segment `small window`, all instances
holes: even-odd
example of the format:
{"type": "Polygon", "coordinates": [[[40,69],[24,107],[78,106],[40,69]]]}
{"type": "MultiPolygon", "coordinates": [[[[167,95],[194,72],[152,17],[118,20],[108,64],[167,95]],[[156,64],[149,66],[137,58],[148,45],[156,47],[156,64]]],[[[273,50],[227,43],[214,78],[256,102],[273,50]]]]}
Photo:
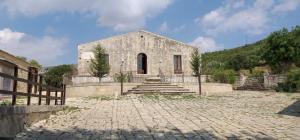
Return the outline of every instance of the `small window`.
{"type": "Polygon", "coordinates": [[[174,55],[174,73],[177,74],[182,74],[182,64],[181,55],[174,55]]]}

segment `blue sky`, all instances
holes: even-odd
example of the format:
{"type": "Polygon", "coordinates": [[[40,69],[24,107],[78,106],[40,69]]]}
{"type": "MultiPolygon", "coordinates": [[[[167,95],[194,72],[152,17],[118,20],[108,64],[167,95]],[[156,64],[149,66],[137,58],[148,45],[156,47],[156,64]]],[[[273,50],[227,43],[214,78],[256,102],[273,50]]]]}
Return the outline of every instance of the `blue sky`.
{"type": "Polygon", "coordinates": [[[248,43],[252,43],[266,37],[269,33],[285,27],[290,28],[296,25],[300,25],[300,0],[208,0],[111,0],[38,0],[0,0],[0,49],[7,51],[15,55],[24,56],[30,59],[36,59],[45,66],[64,64],[71,64],[77,63],[77,45],[83,43],[132,31],[143,29],[169,37],[187,43],[200,47],[203,51],[213,51],[237,47],[248,43]]]}

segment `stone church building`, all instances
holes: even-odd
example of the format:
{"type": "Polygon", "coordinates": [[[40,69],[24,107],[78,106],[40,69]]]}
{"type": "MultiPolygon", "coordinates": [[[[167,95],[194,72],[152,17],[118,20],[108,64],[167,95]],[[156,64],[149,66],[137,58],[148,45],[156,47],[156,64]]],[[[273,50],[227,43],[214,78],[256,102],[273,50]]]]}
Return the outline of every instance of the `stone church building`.
{"type": "Polygon", "coordinates": [[[90,76],[90,65],[91,61],[94,57],[93,50],[97,45],[101,45],[105,50],[107,55],[107,59],[110,66],[110,70],[109,75],[105,77],[102,81],[113,82],[113,76],[121,70],[128,73],[132,76],[132,82],[141,82],[148,77],[163,77],[165,81],[172,82],[192,82],[196,80],[192,75],[192,70],[190,67],[191,54],[195,47],[163,36],[142,30],[138,31],[116,36],[87,43],[78,45],[78,76],[73,77],[73,82],[94,82],[98,79],[90,76]]]}

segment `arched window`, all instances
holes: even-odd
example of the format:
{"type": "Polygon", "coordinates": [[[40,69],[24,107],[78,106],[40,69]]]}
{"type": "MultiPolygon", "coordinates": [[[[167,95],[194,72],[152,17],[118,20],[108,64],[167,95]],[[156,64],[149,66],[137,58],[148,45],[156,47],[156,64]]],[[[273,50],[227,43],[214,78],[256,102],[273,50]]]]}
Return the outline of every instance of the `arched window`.
{"type": "Polygon", "coordinates": [[[147,58],[146,54],[142,53],[139,53],[137,57],[137,70],[138,74],[147,74],[147,58]]]}

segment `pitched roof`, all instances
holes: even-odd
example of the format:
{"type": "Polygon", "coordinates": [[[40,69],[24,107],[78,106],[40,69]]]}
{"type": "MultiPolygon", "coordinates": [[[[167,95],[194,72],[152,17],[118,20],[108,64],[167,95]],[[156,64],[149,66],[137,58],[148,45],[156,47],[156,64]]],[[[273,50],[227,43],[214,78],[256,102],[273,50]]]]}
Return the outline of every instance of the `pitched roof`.
{"type": "Polygon", "coordinates": [[[83,45],[97,42],[104,40],[118,37],[125,36],[129,34],[137,33],[141,32],[139,33],[145,33],[150,34],[157,37],[162,38],[176,42],[180,44],[181,44],[191,47],[195,48],[196,47],[189,44],[173,39],[172,39],[168,37],[157,34],[149,31],[144,30],[140,30],[138,31],[128,32],[126,33],[114,36],[113,36],[106,38],[101,39],[89,42],[81,44],[79,45],[83,45]]]}

